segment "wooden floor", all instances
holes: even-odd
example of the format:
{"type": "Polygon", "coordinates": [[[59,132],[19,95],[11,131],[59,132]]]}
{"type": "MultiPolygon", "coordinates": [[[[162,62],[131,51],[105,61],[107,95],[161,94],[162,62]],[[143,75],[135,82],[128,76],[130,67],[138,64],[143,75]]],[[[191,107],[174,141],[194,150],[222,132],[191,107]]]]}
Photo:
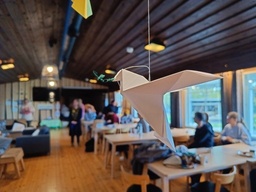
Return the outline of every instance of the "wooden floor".
{"type": "MultiPolygon", "coordinates": [[[[103,156],[84,152],[84,145],[73,147],[71,147],[67,129],[63,129],[61,130],[51,130],[51,154],[47,156],[36,157],[32,158],[26,158],[25,161],[26,171],[23,172],[20,179],[13,179],[13,169],[10,165],[7,171],[11,171],[5,178],[0,180],[0,192],[103,192],[120,192],[124,191],[120,177],[113,179],[110,178],[110,170],[103,167],[103,156]]],[[[172,192],[186,192],[185,177],[172,182],[172,192]]]]}

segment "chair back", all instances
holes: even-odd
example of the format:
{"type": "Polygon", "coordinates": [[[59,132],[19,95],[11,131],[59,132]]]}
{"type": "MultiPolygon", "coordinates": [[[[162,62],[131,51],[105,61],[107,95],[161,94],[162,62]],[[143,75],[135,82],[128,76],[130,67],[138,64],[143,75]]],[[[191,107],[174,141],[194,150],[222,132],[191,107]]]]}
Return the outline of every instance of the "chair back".
{"type": "Polygon", "coordinates": [[[141,192],[147,192],[147,184],[149,184],[150,180],[148,175],[134,175],[129,173],[124,170],[123,166],[121,166],[121,175],[123,183],[125,186],[125,190],[126,192],[128,188],[132,185],[140,185],[141,187],[141,192]]]}
{"type": "Polygon", "coordinates": [[[189,139],[190,141],[190,136],[188,135],[182,135],[184,136],[180,136],[174,137],[175,146],[176,145],[177,145],[186,144],[184,145],[188,144],[189,139]]]}
{"type": "MultiPolygon", "coordinates": [[[[215,192],[220,192],[221,186],[222,185],[233,184],[234,182],[237,170],[236,166],[233,166],[233,168],[232,172],[231,172],[227,174],[214,173],[213,176],[213,181],[216,183],[215,192]]],[[[231,185],[231,189],[233,186],[234,185],[231,185]]]]}

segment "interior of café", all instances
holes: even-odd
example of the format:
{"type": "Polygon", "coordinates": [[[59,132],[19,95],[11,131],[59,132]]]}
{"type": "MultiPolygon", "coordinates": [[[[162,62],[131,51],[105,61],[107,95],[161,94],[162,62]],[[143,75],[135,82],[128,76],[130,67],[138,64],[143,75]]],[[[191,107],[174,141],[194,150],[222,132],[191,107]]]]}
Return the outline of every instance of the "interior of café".
{"type": "Polygon", "coordinates": [[[256,192],[256,0],[250,0],[57,0],[0,0],[0,192],[7,192],[125,192],[256,192]]]}

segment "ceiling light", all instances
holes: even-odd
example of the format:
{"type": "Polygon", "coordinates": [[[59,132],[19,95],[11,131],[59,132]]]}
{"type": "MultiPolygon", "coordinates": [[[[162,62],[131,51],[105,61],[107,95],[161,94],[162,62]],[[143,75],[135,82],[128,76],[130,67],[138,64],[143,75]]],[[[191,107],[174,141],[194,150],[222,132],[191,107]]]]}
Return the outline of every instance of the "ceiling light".
{"type": "Polygon", "coordinates": [[[55,82],[53,81],[49,81],[49,83],[48,83],[50,87],[54,87],[55,86],[55,82]]]}
{"type": "Polygon", "coordinates": [[[29,81],[29,77],[22,77],[18,79],[20,80],[19,81],[23,82],[28,81],[29,81]]]}
{"type": "Polygon", "coordinates": [[[11,69],[15,67],[14,63],[14,59],[11,58],[7,60],[0,60],[0,64],[2,69],[5,70],[11,69]]]}
{"type": "Polygon", "coordinates": [[[23,74],[25,75],[20,75],[17,77],[20,79],[18,80],[22,82],[29,81],[29,75],[27,74],[23,74]]]}
{"type": "Polygon", "coordinates": [[[108,74],[112,75],[116,74],[116,70],[110,67],[110,65],[107,65],[106,70],[105,68],[105,73],[108,74]]]}
{"type": "Polygon", "coordinates": [[[59,78],[59,71],[56,65],[45,65],[42,70],[42,72],[41,77],[46,80],[49,80],[53,79],[58,80],[59,78]]]}
{"type": "Polygon", "coordinates": [[[158,38],[153,38],[150,42],[149,44],[145,45],[145,46],[144,48],[149,51],[155,52],[159,52],[165,49],[165,45],[163,41],[158,38]]]}
{"type": "Polygon", "coordinates": [[[97,80],[95,79],[90,79],[89,82],[92,83],[97,83],[97,80]]]}
{"type": "Polygon", "coordinates": [[[47,69],[47,70],[49,73],[53,72],[53,67],[52,66],[48,66],[47,69]]]}

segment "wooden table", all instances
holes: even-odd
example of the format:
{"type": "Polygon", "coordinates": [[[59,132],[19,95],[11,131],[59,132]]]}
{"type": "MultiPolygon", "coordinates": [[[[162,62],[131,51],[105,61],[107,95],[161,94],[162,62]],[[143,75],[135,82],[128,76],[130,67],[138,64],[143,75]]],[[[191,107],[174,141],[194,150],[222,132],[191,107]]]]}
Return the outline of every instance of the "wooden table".
{"type": "Polygon", "coordinates": [[[99,133],[103,133],[103,140],[104,138],[104,133],[109,131],[114,130],[112,129],[119,130],[121,132],[122,129],[128,129],[126,128],[130,129],[135,128],[137,125],[137,123],[131,123],[129,124],[115,124],[107,126],[104,126],[101,128],[94,129],[92,130],[94,134],[94,154],[97,154],[98,150],[98,135],[99,133]]]}
{"type": "MultiPolygon", "coordinates": [[[[169,181],[177,178],[185,176],[189,176],[200,173],[205,173],[220,170],[231,167],[235,165],[246,165],[248,160],[256,160],[256,159],[244,157],[237,155],[237,151],[240,150],[246,151],[252,149],[253,147],[240,143],[238,144],[226,145],[213,147],[210,153],[207,153],[209,161],[207,165],[199,165],[193,169],[183,169],[176,167],[167,167],[162,164],[162,161],[160,161],[148,164],[148,169],[152,171],[161,177],[163,185],[162,188],[163,192],[169,192],[169,181]]],[[[245,188],[247,192],[250,192],[249,173],[250,172],[249,167],[245,167],[245,188]]],[[[196,151],[199,149],[191,149],[190,152],[201,153],[196,151]]],[[[237,191],[240,191],[239,186],[237,191]]]]}
{"type": "MultiPolygon", "coordinates": [[[[154,136],[154,132],[153,131],[151,132],[142,134],[141,138],[138,134],[129,134],[131,133],[123,134],[105,135],[104,138],[106,139],[107,143],[106,152],[110,149],[109,148],[109,144],[113,145],[112,146],[111,155],[111,177],[114,178],[114,173],[115,167],[114,160],[116,151],[116,147],[122,145],[138,144],[147,142],[152,141],[159,140],[154,136]]],[[[106,168],[107,166],[107,153],[106,153],[105,154],[105,158],[104,162],[106,168]]]]}

